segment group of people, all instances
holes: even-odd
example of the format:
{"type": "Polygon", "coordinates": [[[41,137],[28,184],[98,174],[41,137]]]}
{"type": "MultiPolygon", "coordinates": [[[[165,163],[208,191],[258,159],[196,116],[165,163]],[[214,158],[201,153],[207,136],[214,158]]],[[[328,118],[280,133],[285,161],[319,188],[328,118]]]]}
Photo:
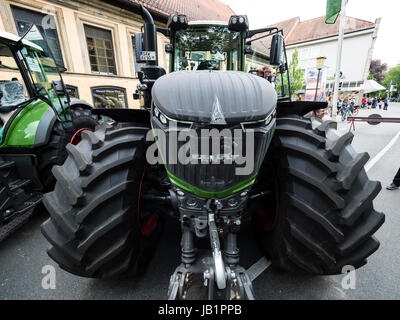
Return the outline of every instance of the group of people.
{"type": "Polygon", "coordinates": [[[264,78],[264,79],[269,81],[270,83],[274,85],[275,83],[277,71],[273,68],[270,66],[266,66],[262,68],[261,67],[255,70],[256,69],[252,69],[248,72],[257,76],[264,78]]]}
{"type": "Polygon", "coordinates": [[[366,98],[364,97],[362,101],[362,108],[368,107],[366,108],[370,109],[374,109],[378,107],[380,108],[378,109],[388,110],[389,102],[389,98],[387,97],[383,98],[385,99],[375,97],[371,98],[366,98]]]}
{"type": "Polygon", "coordinates": [[[355,98],[351,96],[352,97],[342,99],[338,99],[337,104],[337,111],[338,115],[340,112],[342,116],[342,120],[346,120],[346,119],[349,114],[354,112],[356,104],[355,102],[355,98]]]}

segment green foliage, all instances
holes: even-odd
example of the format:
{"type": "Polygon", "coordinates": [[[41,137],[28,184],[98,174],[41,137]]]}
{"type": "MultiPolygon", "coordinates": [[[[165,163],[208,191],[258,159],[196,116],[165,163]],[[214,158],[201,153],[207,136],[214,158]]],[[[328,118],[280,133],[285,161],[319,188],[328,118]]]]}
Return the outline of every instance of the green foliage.
{"type": "Polygon", "coordinates": [[[377,80],[373,74],[371,74],[368,76],[368,80],[372,80],[377,81],[377,80]]]}
{"type": "MultiPolygon", "coordinates": [[[[296,94],[295,93],[303,88],[304,76],[304,71],[298,67],[298,49],[296,48],[293,54],[292,59],[289,65],[289,76],[292,94],[296,94]]],[[[286,88],[287,86],[287,79],[288,78],[284,77],[283,83],[286,88]]],[[[279,83],[276,88],[279,93],[281,88],[281,83],[279,83]]]]}
{"type": "Polygon", "coordinates": [[[392,84],[395,88],[395,91],[399,92],[400,90],[400,65],[390,69],[386,74],[384,79],[383,84],[389,91],[390,88],[390,84],[392,80],[392,84]]]}
{"type": "Polygon", "coordinates": [[[298,68],[298,52],[297,48],[296,48],[293,54],[292,60],[290,63],[289,70],[289,74],[291,85],[291,86],[293,93],[297,92],[303,88],[304,76],[304,72],[302,69],[298,68]]]}

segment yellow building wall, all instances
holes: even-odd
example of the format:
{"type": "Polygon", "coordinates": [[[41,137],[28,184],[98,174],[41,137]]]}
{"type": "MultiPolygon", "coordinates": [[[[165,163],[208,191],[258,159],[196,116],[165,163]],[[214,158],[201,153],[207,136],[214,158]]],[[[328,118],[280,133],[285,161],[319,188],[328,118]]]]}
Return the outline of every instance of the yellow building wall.
{"type": "MultiPolygon", "coordinates": [[[[91,88],[101,86],[107,86],[123,88],[126,90],[126,96],[129,108],[138,108],[140,102],[133,100],[133,95],[139,82],[135,75],[132,42],[131,38],[136,32],[140,32],[143,21],[139,15],[117,8],[99,1],[73,1],[64,1],[64,5],[58,2],[31,0],[0,0],[0,29],[16,33],[15,22],[11,22],[15,25],[9,25],[4,21],[13,20],[10,5],[21,7],[26,9],[43,13],[51,13],[55,18],[58,35],[65,65],[68,70],[62,75],[66,85],[77,87],[80,98],[93,105],[91,88]],[[84,24],[91,25],[111,31],[112,35],[117,75],[102,75],[91,73],[88,52],[84,30],[84,24]]],[[[159,34],[158,43],[159,65],[169,70],[164,48],[169,39],[159,34]]]]}

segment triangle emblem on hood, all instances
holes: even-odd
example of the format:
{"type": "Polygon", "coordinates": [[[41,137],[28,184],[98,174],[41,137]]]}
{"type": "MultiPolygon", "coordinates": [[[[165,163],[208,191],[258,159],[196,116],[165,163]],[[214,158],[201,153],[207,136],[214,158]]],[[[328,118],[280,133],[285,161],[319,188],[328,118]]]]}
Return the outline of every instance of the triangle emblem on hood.
{"type": "Polygon", "coordinates": [[[213,106],[213,110],[211,118],[211,124],[227,124],[221,108],[219,100],[217,96],[216,95],[214,101],[213,106]]]}

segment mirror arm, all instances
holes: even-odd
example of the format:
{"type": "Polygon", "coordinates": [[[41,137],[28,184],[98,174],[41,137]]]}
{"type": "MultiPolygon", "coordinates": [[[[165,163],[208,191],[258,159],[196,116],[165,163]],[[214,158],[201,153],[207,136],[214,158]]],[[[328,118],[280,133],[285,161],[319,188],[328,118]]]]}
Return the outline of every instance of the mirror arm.
{"type": "Polygon", "coordinates": [[[170,37],[171,35],[171,31],[169,29],[165,28],[157,27],[156,30],[162,34],[167,37],[170,37]]]}
{"type": "Polygon", "coordinates": [[[257,34],[267,32],[278,31],[280,30],[276,27],[271,27],[273,28],[264,28],[253,30],[249,30],[251,31],[246,32],[246,38],[250,38],[257,34]]]}

